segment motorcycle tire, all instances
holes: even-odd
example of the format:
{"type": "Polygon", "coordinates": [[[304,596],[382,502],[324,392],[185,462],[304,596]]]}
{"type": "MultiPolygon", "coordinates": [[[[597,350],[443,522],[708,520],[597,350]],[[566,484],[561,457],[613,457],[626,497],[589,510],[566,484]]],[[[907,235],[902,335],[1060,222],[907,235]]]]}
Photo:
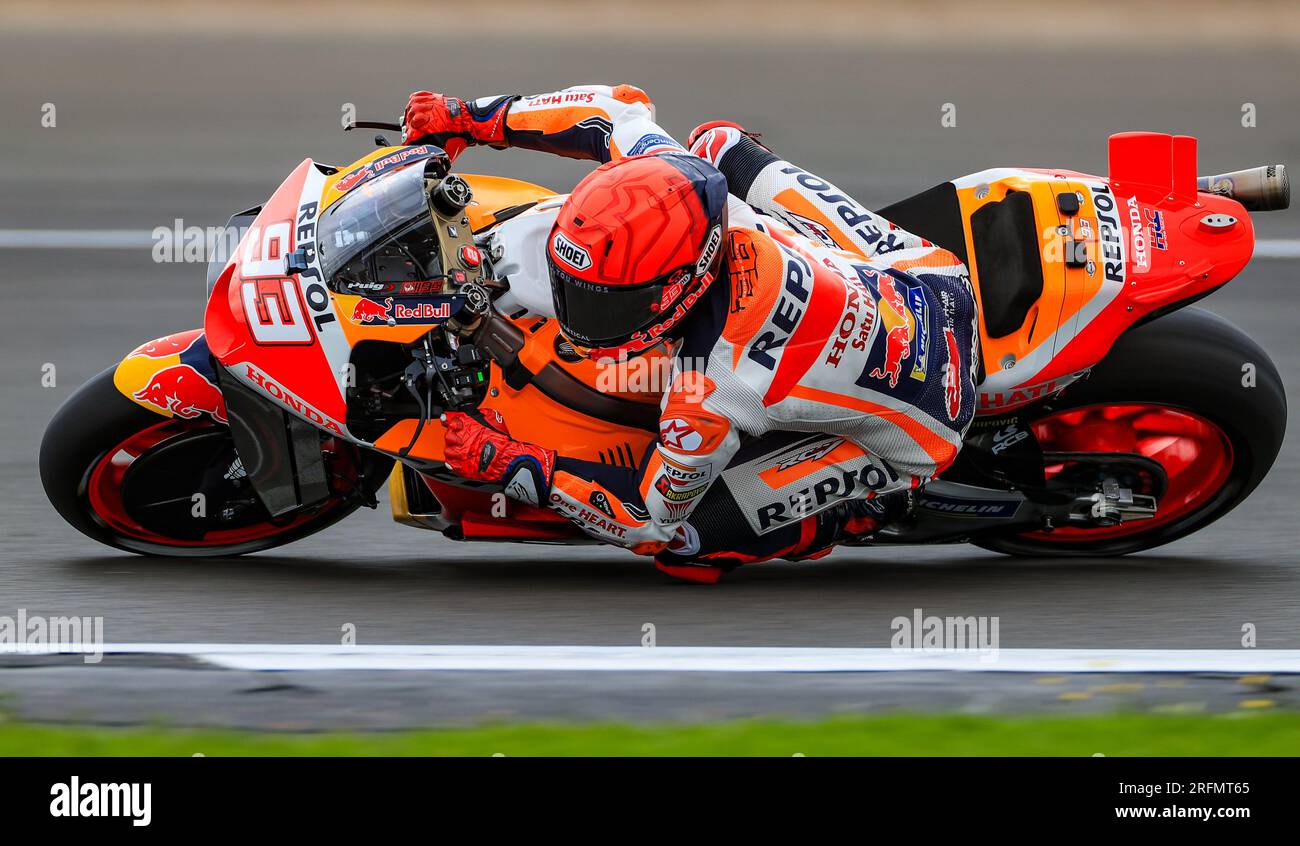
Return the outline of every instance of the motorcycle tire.
{"type": "MultiPolygon", "coordinates": [[[[139,554],[178,557],[229,557],[272,548],[307,537],[346,517],[362,503],[342,490],[318,506],[273,519],[235,468],[240,467],[227,426],[203,416],[192,419],[165,418],[131,401],[114,386],[112,367],[81,386],[56,413],[45,432],[40,449],[39,472],[47,496],[61,516],[82,534],[109,546],[139,554]],[[201,492],[219,515],[241,503],[234,520],[207,517],[208,508],[194,508],[193,492],[201,492]]],[[[350,444],[341,444],[340,453],[359,465],[359,450],[350,444]]]]}
{"type": "Polygon", "coordinates": [[[1092,441],[1098,452],[1115,453],[1117,441],[1154,452],[1170,472],[1169,487],[1158,499],[1155,519],[1132,520],[1115,527],[1062,528],[1007,537],[986,537],[973,542],[983,548],[1016,556],[1051,557],[1119,556],[1161,546],[1208,527],[1242,502],[1263,480],[1278,454],[1286,429],[1287,407],[1283,382],[1273,362],[1255,341],[1227,320],[1204,309],[1188,307],[1135,327],[1124,334],[1086,379],[1025,414],[1025,419],[1050,451],[1053,437],[1073,449],[1092,441]]]}

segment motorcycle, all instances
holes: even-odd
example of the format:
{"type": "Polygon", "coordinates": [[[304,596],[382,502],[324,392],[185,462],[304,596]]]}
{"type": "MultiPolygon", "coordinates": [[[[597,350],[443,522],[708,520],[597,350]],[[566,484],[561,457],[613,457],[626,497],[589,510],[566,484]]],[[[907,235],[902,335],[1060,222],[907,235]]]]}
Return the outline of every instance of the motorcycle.
{"type": "MultiPolygon", "coordinates": [[[[395,521],[461,541],[582,543],[591,541],[567,516],[507,499],[498,488],[457,478],[444,467],[442,412],[496,408],[518,437],[584,460],[633,468],[656,436],[664,352],[638,359],[648,378],[610,385],[599,364],[578,357],[551,320],[528,313],[512,289],[500,235],[556,206],[562,197],[542,187],[501,177],[452,173],[446,153],[430,145],[394,147],[378,136],[378,149],[344,168],[304,160],[264,204],[231,216],[238,247],[210,263],[204,326],[148,341],[77,390],[51,420],[41,445],[40,472],[48,498],[65,520],[93,540],[130,552],[171,556],[228,556],[276,547],[313,534],[376,501],[385,484],[395,521]],[[392,229],[414,212],[432,217],[421,248],[438,257],[437,267],[412,269],[414,253],[392,229]],[[362,273],[326,272],[355,253],[356,238],[388,239],[362,273]]],[[[1252,213],[1288,207],[1290,189],[1282,165],[1198,178],[1195,138],[1143,132],[1111,136],[1106,178],[1062,169],[998,168],[955,179],[880,210],[887,218],[957,254],[969,267],[979,306],[978,411],[956,463],[911,494],[906,512],[855,544],[969,543],[1008,554],[1040,556],[1119,555],[1155,547],[1201,530],[1242,502],[1268,473],[1283,440],[1287,407],[1281,378],[1265,351],[1238,327],[1192,304],[1234,278],[1252,257],[1252,213]]],[[[718,521],[747,521],[757,534],[770,529],[773,509],[801,515],[835,504],[814,484],[775,503],[762,468],[796,469],[799,479],[836,471],[838,438],[780,431],[749,442],[696,510],[718,521]]]]}

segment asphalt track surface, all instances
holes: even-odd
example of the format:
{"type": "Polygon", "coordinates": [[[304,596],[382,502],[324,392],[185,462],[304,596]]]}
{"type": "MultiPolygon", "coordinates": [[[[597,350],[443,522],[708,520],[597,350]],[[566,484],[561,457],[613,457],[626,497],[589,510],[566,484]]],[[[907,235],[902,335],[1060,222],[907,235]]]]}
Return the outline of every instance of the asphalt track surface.
{"type": "Polygon", "coordinates": [[[329,729],[375,730],[512,721],[628,720],[654,722],[692,722],[782,715],[802,718],[892,712],[1085,715],[1117,711],[1181,714],[1224,713],[1261,708],[1300,709],[1300,677],[1094,673],[1066,675],[920,672],[862,673],[690,673],[483,671],[373,672],[359,671],[263,672],[212,669],[172,656],[106,656],[102,664],[89,669],[73,657],[0,656],[0,688],[7,692],[6,708],[16,717],[33,721],[135,725],[164,719],[178,725],[288,731],[329,729]]]}
{"type": "MultiPolygon", "coordinates": [[[[192,264],[154,264],[147,250],[8,250],[0,254],[0,345],[0,614],[103,615],[109,641],[336,642],[345,623],[366,643],[636,644],[651,622],[661,645],[887,646],[892,618],[913,613],[999,616],[1003,647],[1233,648],[1245,623],[1255,624],[1260,648],[1300,647],[1300,537],[1294,512],[1300,480],[1299,414],[1273,472],[1247,503],[1206,531],[1157,551],[1120,560],[1022,561],[964,547],[840,551],[819,564],[764,564],[710,589],[671,583],[640,560],[616,550],[459,544],[390,522],[385,504],[288,548],[235,560],[189,561],[147,559],[99,547],[62,523],[40,490],[34,462],[44,424],[74,388],[142,341],[200,323],[203,268],[192,264]],[[42,364],[57,365],[57,388],[41,387],[42,364]]],[[[1106,134],[1139,128],[1199,135],[1203,173],[1273,162],[1300,164],[1300,57],[1286,50],[1210,51],[1166,49],[1144,56],[1089,44],[1009,50],[965,44],[948,51],[802,43],[667,44],[506,40],[485,56],[457,38],[339,38],[328,53],[293,39],[0,33],[0,229],[149,229],[161,225],[220,225],[231,212],[262,201],[302,157],[344,163],[366,152],[369,134],[339,132],[340,105],[354,102],[360,118],[393,119],[410,89],[433,88],[469,96],[594,81],[639,83],[654,95],[662,124],[681,138],[697,121],[728,116],[760,129],[774,149],[877,206],[954,176],[996,165],[1053,164],[1104,173],[1106,134]],[[57,106],[57,127],[39,125],[43,103],[57,106]],[[1244,102],[1255,103],[1258,126],[1240,126],[1244,102]],[[944,103],[956,105],[957,127],[939,126],[944,103]]],[[[1243,326],[1272,354],[1293,398],[1300,397],[1300,335],[1297,331],[1297,262],[1260,260],[1204,305],[1243,326]]],[[[566,189],[590,166],[526,152],[471,151],[460,168],[520,177],[566,189]]],[[[1295,210],[1257,218],[1260,237],[1296,238],[1300,214],[1295,210]]]]}

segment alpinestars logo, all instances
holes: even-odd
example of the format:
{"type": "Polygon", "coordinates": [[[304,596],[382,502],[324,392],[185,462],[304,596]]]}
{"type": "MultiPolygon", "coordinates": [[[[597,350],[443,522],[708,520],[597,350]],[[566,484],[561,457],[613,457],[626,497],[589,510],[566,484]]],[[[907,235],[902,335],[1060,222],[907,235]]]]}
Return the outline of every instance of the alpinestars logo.
{"type": "Polygon", "coordinates": [[[535,507],[540,506],[542,500],[538,486],[538,479],[535,462],[522,461],[518,461],[516,470],[505,483],[504,491],[508,497],[535,507]]]}
{"type": "Polygon", "coordinates": [[[699,449],[703,443],[703,437],[687,421],[681,418],[669,418],[661,421],[660,426],[660,440],[667,447],[686,452],[692,452],[699,449]]]}
{"type": "Polygon", "coordinates": [[[806,233],[810,233],[824,246],[831,249],[842,249],[825,224],[784,209],[781,215],[789,223],[795,224],[790,228],[806,233]]]}

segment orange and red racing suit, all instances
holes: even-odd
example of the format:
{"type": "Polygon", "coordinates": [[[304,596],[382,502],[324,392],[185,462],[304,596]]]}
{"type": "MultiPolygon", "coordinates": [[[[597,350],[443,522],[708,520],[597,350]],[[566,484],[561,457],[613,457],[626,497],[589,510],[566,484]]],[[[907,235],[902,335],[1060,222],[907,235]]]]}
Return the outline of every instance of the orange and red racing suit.
{"type": "MultiPolygon", "coordinates": [[[[713,162],[727,178],[731,195],[724,275],[695,310],[675,348],[673,372],[662,403],[659,438],[633,470],[558,456],[548,497],[550,506],[601,540],[647,554],[690,545],[685,524],[704,493],[727,471],[743,442],[774,431],[821,435],[775,465],[742,468],[761,481],[735,497],[758,535],[799,521],[833,504],[916,487],[952,463],[975,411],[974,350],[978,337],[974,297],[966,268],[956,256],[874,215],[832,184],[777,157],[739,129],[725,124],[701,133],[690,151],[713,162]]],[[[645,93],[635,87],[590,85],[523,98],[486,98],[472,104],[476,115],[503,123],[505,144],[604,162],[622,156],[683,150],[655,121],[653,107],[645,93]]],[[[508,260],[543,275],[547,211],[517,224],[530,243],[513,245],[530,256],[508,260]]]]}

